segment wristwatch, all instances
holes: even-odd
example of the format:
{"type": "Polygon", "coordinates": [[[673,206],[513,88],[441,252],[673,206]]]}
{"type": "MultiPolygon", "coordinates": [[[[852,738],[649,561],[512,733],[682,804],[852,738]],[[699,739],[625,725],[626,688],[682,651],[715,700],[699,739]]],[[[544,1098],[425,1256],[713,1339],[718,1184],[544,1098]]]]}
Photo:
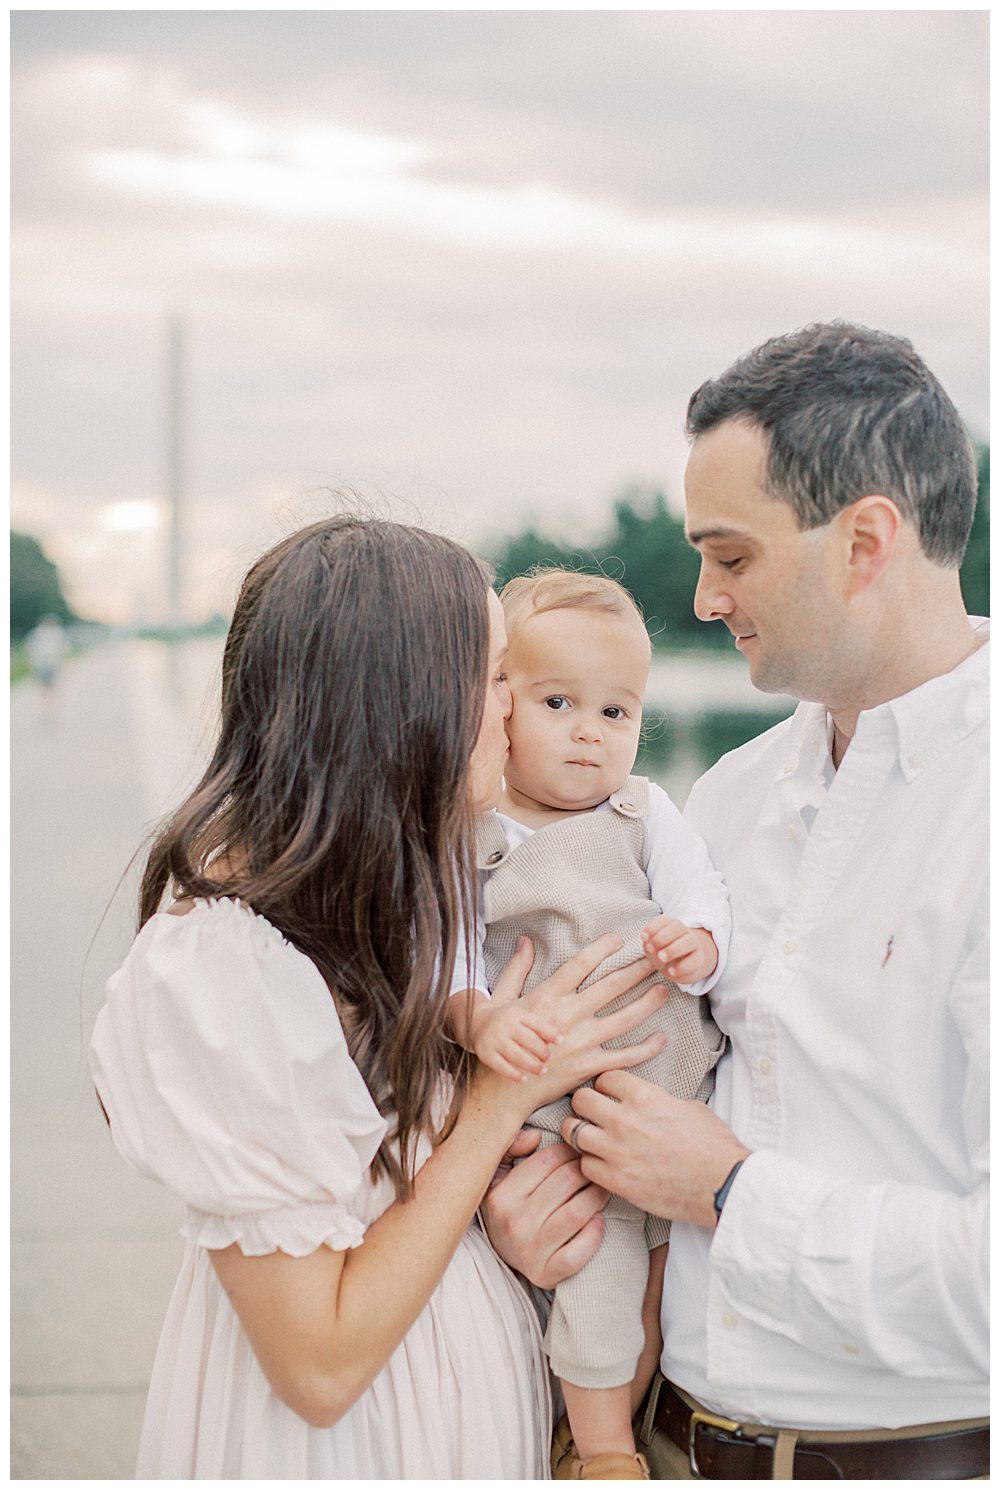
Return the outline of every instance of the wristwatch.
{"type": "Polygon", "coordinates": [[[737,1175],[745,1160],[745,1158],[736,1162],[720,1186],[715,1192],[713,1201],[716,1220],[720,1219],[724,1205],[737,1175]]]}

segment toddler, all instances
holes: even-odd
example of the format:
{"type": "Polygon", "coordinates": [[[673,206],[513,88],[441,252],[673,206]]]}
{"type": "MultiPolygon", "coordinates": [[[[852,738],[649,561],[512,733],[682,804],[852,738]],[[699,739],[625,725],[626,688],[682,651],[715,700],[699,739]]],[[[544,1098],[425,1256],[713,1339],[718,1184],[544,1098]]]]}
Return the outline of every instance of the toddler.
{"type": "MultiPolygon", "coordinates": [[[[634,1071],[682,1098],[708,1098],[724,1038],[712,1021],[703,995],[720,974],[730,933],[729,897],[701,839],[688,828],[665,792],[633,775],[652,649],[641,616],[627,591],[610,579],[555,570],[510,582],[501,594],[510,638],[507,669],[513,704],[508,726],[510,753],[499,811],[479,819],[477,851],[480,885],[476,961],[472,974],[458,959],[449,1021],[456,1038],[490,1067],[522,1081],[544,1068],[546,1051],[560,1034],[540,1013],[531,1015],[516,1002],[492,1003],[487,991],[525,933],[534,943],[535,960],[526,988],[533,987],[580,948],[608,929],[622,934],[623,948],[601,966],[604,973],[644,955],[655,969],[650,978],[677,984],[664,1007],[617,1044],[639,1042],[657,1029],[668,1035],[662,1053],[634,1071]]],[[[552,1467],[557,1478],[646,1478],[649,1471],[634,1445],[630,1418],[659,1361],[659,1304],[668,1226],[613,1195],[606,1206],[602,1246],[587,1266],[556,1288],[544,1343],[562,1387],[569,1421],[557,1430],[552,1467]]],[[[560,1141],[560,1124],[572,1111],[569,1096],[536,1112],[530,1120],[547,1144],[560,1141]]],[[[610,1007],[633,1001],[649,984],[644,982],[610,1007]]]]}

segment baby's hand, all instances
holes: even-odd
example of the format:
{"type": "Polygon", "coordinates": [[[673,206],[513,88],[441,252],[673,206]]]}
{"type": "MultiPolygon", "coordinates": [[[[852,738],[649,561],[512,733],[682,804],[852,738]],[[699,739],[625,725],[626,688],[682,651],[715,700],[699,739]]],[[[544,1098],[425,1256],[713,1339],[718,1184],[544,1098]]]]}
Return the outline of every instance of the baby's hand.
{"type": "Polygon", "coordinates": [[[661,915],[653,920],[642,932],[642,940],[645,956],[658,972],[664,972],[677,983],[691,984],[712,975],[718,963],[718,951],[712,935],[702,928],[690,928],[680,921],[661,915]]]}
{"type": "Polygon", "coordinates": [[[510,1002],[495,1002],[479,1007],[473,1015],[470,1047],[483,1063],[503,1076],[521,1082],[546,1071],[549,1046],[558,1044],[562,1037],[557,1025],[539,1013],[523,1007],[516,1001],[510,1002]]]}

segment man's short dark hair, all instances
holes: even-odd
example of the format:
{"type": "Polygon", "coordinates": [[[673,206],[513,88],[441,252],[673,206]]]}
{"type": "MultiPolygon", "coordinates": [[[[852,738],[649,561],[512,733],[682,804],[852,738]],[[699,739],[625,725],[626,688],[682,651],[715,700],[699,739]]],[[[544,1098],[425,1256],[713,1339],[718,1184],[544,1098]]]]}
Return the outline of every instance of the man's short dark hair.
{"type": "Polygon", "coordinates": [[[923,553],[944,567],[961,564],[974,516],[976,497],[976,465],[971,443],[952,402],[908,340],[840,321],[810,326],[767,341],[743,356],[719,377],[705,382],[691,397],[686,416],[686,431],[692,439],[733,418],[760,428],[768,439],[767,490],[791,505],[802,528],[822,526],[859,497],[875,493],[892,498],[904,517],[917,527],[923,553]]]}

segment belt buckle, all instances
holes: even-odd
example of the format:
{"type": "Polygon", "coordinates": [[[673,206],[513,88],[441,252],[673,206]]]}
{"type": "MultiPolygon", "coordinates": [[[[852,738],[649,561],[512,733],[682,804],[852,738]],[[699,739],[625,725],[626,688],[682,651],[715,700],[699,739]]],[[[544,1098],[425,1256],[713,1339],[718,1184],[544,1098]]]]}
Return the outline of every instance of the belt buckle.
{"type": "Polygon", "coordinates": [[[731,1433],[740,1433],[741,1423],[717,1415],[700,1408],[693,1408],[688,1426],[688,1456],[689,1466],[695,1478],[702,1478],[696,1459],[696,1432],[700,1425],[731,1433]]]}

